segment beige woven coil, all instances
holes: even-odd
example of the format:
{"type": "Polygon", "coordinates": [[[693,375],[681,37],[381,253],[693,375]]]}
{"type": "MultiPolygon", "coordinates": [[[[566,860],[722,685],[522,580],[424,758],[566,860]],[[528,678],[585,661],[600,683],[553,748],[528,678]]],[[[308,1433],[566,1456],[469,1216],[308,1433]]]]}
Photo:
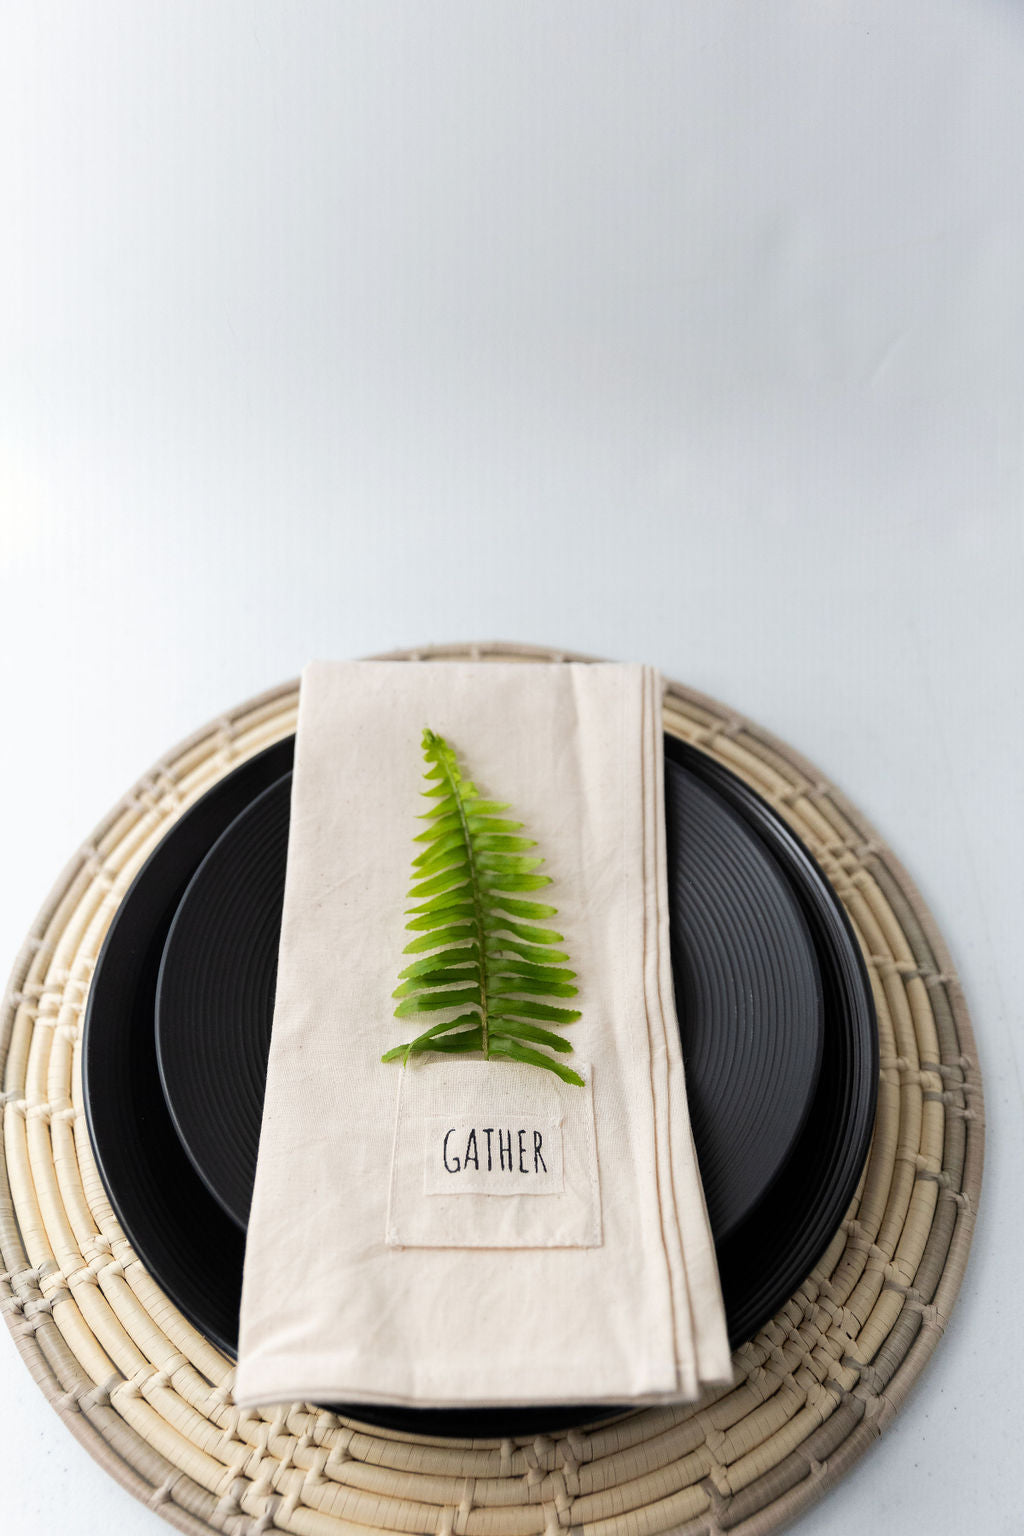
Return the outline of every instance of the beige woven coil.
{"type": "MultiPolygon", "coordinates": [[[[180,813],[233,766],[294,729],[297,691],[292,683],[243,706],[181,744],[124,798],[61,875],[16,963],[0,1029],[4,1147],[0,1168],[0,1302],[31,1374],[80,1441],[124,1485],[183,1532],[248,1536],[279,1530],[311,1536],[365,1536],[367,1530],[453,1536],[549,1536],[569,1528],[580,1536],[651,1536],[664,1531],[751,1536],[780,1529],[838,1480],[891,1421],[940,1338],[964,1273],[981,1179],[983,1148],[982,1092],[969,1018],[943,942],[905,870],[839,792],[785,746],[721,706],[676,684],[667,687],[664,728],[723,761],[779,810],[820,861],[848,910],[869,965],[880,1029],[880,1100],[871,1152],[853,1204],[820,1263],[770,1324],[735,1353],[735,1384],[691,1408],[646,1408],[608,1424],[525,1441],[441,1441],[384,1432],[300,1403],[262,1416],[233,1406],[231,1364],[183,1318],[142,1267],[113,1216],[91,1154],[81,1098],[80,1025],[93,967],[112,915],[141,863],[180,813]]],[[[593,658],[499,644],[432,648],[398,657],[548,660],[593,658]]]]}

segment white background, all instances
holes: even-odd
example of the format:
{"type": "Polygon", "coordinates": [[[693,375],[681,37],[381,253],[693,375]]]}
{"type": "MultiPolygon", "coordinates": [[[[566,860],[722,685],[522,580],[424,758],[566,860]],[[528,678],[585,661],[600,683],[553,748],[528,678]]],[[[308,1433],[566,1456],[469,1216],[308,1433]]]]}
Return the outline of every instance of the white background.
{"type": "MultiPolygon", "coordinates": [[[[1018,1278],[1021,1266],[1021,603],[1024,472],[1024,10],[991,0],[884,3],[461,3],[40,3],[4,6],[0,58],[0,672],[6,734],[0,940],[10,960],[56,874],[110,804],[167,747],[217,712],[294,673],[312,655],[350,656],[437,640],[512,638],[651,663],[745,711],[815,760],[889,837],[931,903],[964,978],[987,1078],[990,1159],[978,1234],[960,1305],[934,1361],[892,1431],[798,1529],[830,1536],[856,1529],[1019,1532],[1018,1278]]],[[[157,1520],[95,1466],[56,1418],[0,1329],[0,1514],[6,1531],[145,1536],[157,1520]]]]}

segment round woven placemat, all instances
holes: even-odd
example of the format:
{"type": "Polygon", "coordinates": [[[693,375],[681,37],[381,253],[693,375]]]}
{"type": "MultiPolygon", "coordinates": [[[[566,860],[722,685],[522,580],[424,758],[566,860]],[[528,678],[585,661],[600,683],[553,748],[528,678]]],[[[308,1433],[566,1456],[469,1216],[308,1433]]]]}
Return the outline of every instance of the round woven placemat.
{"type": "MultiPolygon", "coordinates": [[[[121,801],[59,879],[16,963],[0,1027],[4,1148],[0,1171],[0,1303],[36,1382],[77,1437],[120,1482],[182,1531],[349,1536],[368,1530],[460,1536],[551,1536],[566,1528],[585,1536],[641,1536],[666,1531],[752,1535],[780,1529],[838,1480],[891,1421],[941,1336],[965,1269],[981,1178],[983,1147],[982,1093],[969,1018],[943,942],[902,866],[839,792],[785,746],[721,706],[674,683],[667,686],[664,728],[701,747],[739,774],[782,813],[821,863],[848,910],[869,966],[880,1030],[880,1098],[871,1152],[854,1202],[820,1262],[770,1324],[735,1353],[735,1384],[692,1407],[643,1409],[597,1427],[528,1440],[464,1441],[429,1439],[385,1432],[301,1403],[260,1414],[233,1406],[231,1363],[185,1321],[143,1268],[113,1216],[92,1157],[80,1095],[80,1026],[90,979],[110,917],[142,862],[179,814],[231,767],[294,729],[298,687],[292,683],[252,701],[196,734],[169,755],[121,801]]],[[[499,644],[433,647],[393,659],[592,660],[574,654],[499,644]]]]}

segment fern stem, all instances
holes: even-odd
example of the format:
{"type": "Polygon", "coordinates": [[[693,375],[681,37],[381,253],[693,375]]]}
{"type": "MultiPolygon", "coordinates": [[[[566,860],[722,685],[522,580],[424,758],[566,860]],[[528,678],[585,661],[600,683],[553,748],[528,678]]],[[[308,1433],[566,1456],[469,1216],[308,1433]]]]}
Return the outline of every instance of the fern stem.
{"type": "Polygon", "coordinates": [[[468,857],[480,965],[481,1019],[481,1047],[485,1058],[489,1059],[490,1053],[488,1018],[487,971],[483,917],[474,852],[460,786],[453,776],[446,754],[442,751],[442,766],[454,795],[468,857]]]}

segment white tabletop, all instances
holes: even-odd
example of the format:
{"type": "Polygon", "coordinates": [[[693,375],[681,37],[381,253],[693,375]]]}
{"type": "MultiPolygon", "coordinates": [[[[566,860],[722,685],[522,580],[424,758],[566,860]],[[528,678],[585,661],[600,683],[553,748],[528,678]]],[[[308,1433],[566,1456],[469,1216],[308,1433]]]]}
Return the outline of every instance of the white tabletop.
{"type": "MultiPolygon", "coordinates": [[[[798,1529],[833,1536],[864,1526],[1009,1536],[1019,1530],[1015,1287],[1020,1270],[1021,1064],[1021,607],[1024,459],[1024,13],[992,2],[652,3],[265,3],[39,3],[8,11],[0,69],[0,663],[7,737],[0,941],[10,959],[63,863],[115,799],[164,749],[223,708],[297,672],[304,661],[451,639],[516,639],[652,663],[750,715],[819,763],[891,841],[931,904],[962,973],[987,1077],[990,1162],[974,1253],[949,1332],[894,1428],[798,1529]]],[[[146,1536],[157,1520],[97,1467],[58,1420],[0,1329],[1,1506],[5,1530],[146,1536]]]]}

